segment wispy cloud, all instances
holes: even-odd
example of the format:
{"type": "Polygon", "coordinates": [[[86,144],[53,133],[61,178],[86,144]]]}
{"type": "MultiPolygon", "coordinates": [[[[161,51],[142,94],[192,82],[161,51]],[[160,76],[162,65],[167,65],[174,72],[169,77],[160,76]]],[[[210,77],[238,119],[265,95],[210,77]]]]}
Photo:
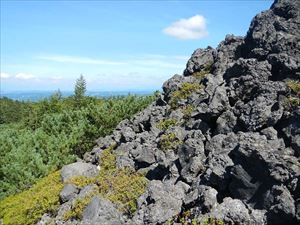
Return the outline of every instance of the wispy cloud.
{"type": "Polygon", "coordinates": [[[0,78],[5,79],[7,79],[11,77],[11,75],[7,73],[2,73],[1,71],[0,76],[0,78]]]}
{"type": "Polygon", "coordinates": [[[188,58],[187,56],[173,55],[149,54],[139,56],[131,57],[131,59],[126,59],[117,61],[113,61],[105,59],[97,59],[89,57],[80,57],[64,55],[47,55],[37,56],[38,59],[63,63],[87,64],[100,65],[112,66],[119,65],[131,67],[144,67],[152,68],[154,67],[161,68],[182,69],[185,63],[188,58]]]}
{"type": "Polygon", "coordinates": [[[62,55],[46,55],[42,56],[37,57],[40,59],[57,62],[66,63],[88,64],[101,65],[123,65],[127,63],[117,61],[105,60],[101,59],[97,59],[86,57],[81,57],[62,55]]]}
{"type": "Polygon", "coordinates": [[[185,19],[181,19],[173,23],[168,27],[163,30],[164,33],[171,36],[175,37],[179,39],[200,39],[205,37],[209,34],[208,33],[206,26],[206,20],[204,16],[200,15],[195,15],[195,16],[185,19]]]}
{"type": "Polygon", "coordinates": [[[24,73],[19,73],[15,75],[15,78],[25,80],[35,79],[37,77],[32,74],[24,73]]]}

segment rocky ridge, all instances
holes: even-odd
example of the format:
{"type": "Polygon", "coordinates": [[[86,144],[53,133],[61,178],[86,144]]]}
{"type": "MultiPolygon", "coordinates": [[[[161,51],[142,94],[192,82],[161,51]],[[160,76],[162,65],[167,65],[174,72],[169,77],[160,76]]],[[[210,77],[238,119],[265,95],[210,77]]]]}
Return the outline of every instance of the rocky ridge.
{"type": "Polygon", "coordinates": [[[183,75],[175,75],[163,84],[163,92],[153,104],[130,120],[122,121],[111,135],[97,140],[97,144],[91,152],[85,154],[84,161],[65,166],[62,171],[62,177],[64,181],[73,176],[83,176],[94,177],[101,165],[101,153],[112,145],[116,158],[116,168],[128,168],[146,175],[148,182],[145,192],[137,199],[137,210],[130,216],[122,214],[113,203],[100,197],[94,197],[83,211],[81,220],[64,221],[61,214],[70,209],[74,201],[92,192],[93,184],[81,188],[71,184],[66,184],[61,194],[62,203],[56,215],[45,214],[39,224],[44,224],[51,219],[57,224],[137,224],[200,224],[206,221],[212,224],[281,225],[300,224],[300,109],[299,105],[300,91],[300,0],[276,0],[270,9],[259,14],[252,20],[249,30],[245,38],[229,35],[215,48],[197,49],[188,61],[183,75]]]}

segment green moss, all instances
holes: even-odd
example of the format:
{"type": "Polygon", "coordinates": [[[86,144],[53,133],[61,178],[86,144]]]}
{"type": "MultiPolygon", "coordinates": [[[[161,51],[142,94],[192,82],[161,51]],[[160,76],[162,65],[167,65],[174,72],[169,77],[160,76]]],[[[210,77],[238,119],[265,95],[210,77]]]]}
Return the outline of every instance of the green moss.
{"type": "Polygon", "coordinates": [[[287,86],[292,95],[295,95],[300,97],[300,82],[292,80],[287,82],[287,86]]]}
{"type": "Polygon", "coordinates": [[[69,179],[66,183],[72,184],[76,185],[76,186],[81,188],[86,186],[88,185],[96,182],[96,178],[94,177],[77,176],[75,177],[73,177],[69,179]]]}
{"type": "Polygon", "coordinates": [[[116,168],[116,157],[112,150],[113,150],[114,146],[110,147],[102,152],[100,157],[101,161],[100,166],[100,171],[98,176],[94,178],[76,177],[68,182],[74,182],[75,185],[81,186],[85,186],[89,184],[97,184],[97,189],[92,194],[85,198],[77,201],[75,203],[72,207],[71,211],[66,212],[64,216],[65,219],[80,218],[82,212],[86,205],[90,202],[91,198],[97,195],[109,200],[117,205],[119,210],[129,215],[133,214],[137,208],[136,203],[137,199],[140,195],[144,193],[147,184],[147,180],[144,175],[140,174],[129,168],[122,168],[120,169],[116,168]]]}
{"type": "Polygon", "coordinates": [[[58,171],[53,173],[42,179],[34,185],[29,189],[18,194],[8,197],[4,199],[0,202],[0,216],[3,221],[3,225],[29,225],[34,224],[41,218],[44,213],[48,212],[52,212],[56,210],[59,205],[59,194],[63,187],[60,176],[60,172],[58,171]]]}
{"type": "Polygon", "coordinates": [[[162,120],[155,126],[159,129],[162,130],[166,130],[170,128],[171,127],[175,126],[177,124],[177,120],[173,119],[164,119],[166,120],[162,120]]]}
{"type": "Polygon", "coordinates": [[[187,105],[183,108],[182,112],[184,115],[184,119],[188,119],[192,116],[191,115],[195,108],[193,105],[189,104],[187,105]]]}
{"type": "Polygon", "coordinates": [[[73,205],[72,206],[71,210],[66,212],[63,217],[65,221],[69,220],[70,219],[82,219],[82,215],[83,211],[85,208],[90,202],[93,197],[97,195],[97,191],[92,191],[92,192],[83,198],[77,199],[73,205]]]}
{"type": "Polygon", "coordinates": [[[177,137],[175,133],[170,133],[168,134],[164,134],[161,136],[159,144],[161,149],[164,151],[171,150],[175,150],[178,146],[178,145],[182,144],[182,140],[181,142],[177,137]]]}
{"type": "Polygon", "coordinates": [[[224,225],[224,222],[222,220],[214,218],[208,218],[202,223],[200,224],[203,225],[224,225]]]}
{"type": "Polygon", "coordinates": [[[203,86],[197,83],[192,83],[187,82],[183,83],[180,89],[176,91],[173,92],[171,97],[170,104],[172,108],[176,108],[178,104],[178,101],[188,98],[192,93],[199,90],[203,88],[203,86]]]}
{"type": "Polygon", "coordinates": [[[203,71],[199,71],[192,74],[192,76],[196,78],[201,80],[206,77],[206,76],[209,72],[204,70],[203,71]]]}
{"type": "Polygon", "coordinates": [[[289,93],[286,98],[284,104],[284,108],[289,111],[293,111],[294,110],[299,106],[300,102],[300,83],[297,81],[291,80],[286,83],[289,91],[289,93]]]}
{"type": "Polygon", "coordinates": [[[212,68],[213,62],[208,64],[207,64],[205,68],[200,71],[195,72],[191,75],[194,77],[201,80],[204,78],[205,78],[206,75],[210,73],[212,68]]]}

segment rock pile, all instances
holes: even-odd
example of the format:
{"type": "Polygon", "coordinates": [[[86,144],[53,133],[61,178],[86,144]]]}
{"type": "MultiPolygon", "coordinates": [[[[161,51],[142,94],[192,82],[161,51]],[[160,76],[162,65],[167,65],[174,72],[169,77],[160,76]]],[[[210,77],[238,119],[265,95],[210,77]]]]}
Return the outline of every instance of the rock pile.
{"type": "MultiPolygon", "coordinates": [[[[76,174],[81,175],[94,176],[96,167],[99,163],[101,171],[101,152],[113,144],[118,168],[128,167],[145,175],[149,181],[144,194],[138,199],[136,212],[129,217],[119,212],[112,203],[99,197],[94,197],[84,210],[82,220],[72,221],[73,224],[200,224],[206,221],[212,224],[257,225],[269,224],[276,225],[287,225],[300,224],[300,103],[300,0],[276,0],[270,9],[259,14],[255,17],[245,38],[229,35],[215,48],[197,49],[190,58],[183,75],[175,75],[163,84],[163,92],[153,104],[130,120],[126,120],[120,123],[112,135],[97,140],[97,146],[84,156],[84,161],[64,168],[62,174],[63,178],[76,174]]],[[[69,207],[74,198],[80,198],[91,190],[91,185],[80,189],[69,184],[62,190],[61,197],[63,202],[56,217],[56,224],[66,223],[59,219],[60,213],[69,207]]],[[[46,214],[39,224],[47,220],[46,214]]]]}

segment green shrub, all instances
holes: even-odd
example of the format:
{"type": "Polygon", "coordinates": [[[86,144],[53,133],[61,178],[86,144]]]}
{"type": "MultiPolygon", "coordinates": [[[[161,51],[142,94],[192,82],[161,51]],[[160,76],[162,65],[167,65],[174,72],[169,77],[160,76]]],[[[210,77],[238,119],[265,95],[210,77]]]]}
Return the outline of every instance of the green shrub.
{"type": "Polygon", "coordinates": [[[75,161],[76,157],[80,157],[87,151],[91,149],[96,138],[110,134],[118,123],[124,119],[129,119],[136,113],[144,108],[155,99],[153,96],[146,96],[142,97],[132,96],[117,97],[106,99],[98,99],[90,97],[82,97],[82,101],[85,101],[85,107],[78,108],[74,106],[72,98],[62,99],[58,97],[54,97],[46,99],[34,104],[30,117],[24,119],[20,123],[0,124],[0,199],[28,188],[39,179],[60,168],[64,165],[75,161]]]}
{"type": "Polygon", "coordinates": [[[189,104],[187,105],[183,108],[182,112],[184,115],[184,119],[188,119],[190,118],[192,113],[195,109],[195,107],[193,105],[189,104]]]}
{"type": "Polygon", "coordinates": [[[160,139],[159,144],[160,148],[164,151],[170,150],[174,150],[177,149],[178,145],[182,144],[182,140],[181,142],[177,137],[175,133],[170,133],[168,134],[163,134],[160,139]]]}
{"type": "Polygon", "coordinates": [[[297,81],[291,80],[287,82],[286,81],[287,88],[288,86],[289,93],[286,98],[284,104],[285,109],[289,111],[293,111],[294,110],[299,106],[300,102],[300,83],[297,81]]]}
{"type": "Polygon", "coordinates": [[[63,187],[63,184],[61,183],[60,172],[58,171],[51,174],[44,178],[39,181],[29,189],[21,193],[14,195],[8,197],[0,201],[0,218],[3,219],[3,225],[30,225],[34,224],[41,218],[44,213],[49,212],[54,212],[59,205],[59,194],[63,187]]]}
{"type": "Polygon", "coordinates": [[[173,92],[171,97],[170,104],[172,108],[176,108],[178,104],[179,101],[187,98],[194,92],[199,90],[203,88],[203,86],[197,83],[192,83],[187,82],[183,83],[180,89],[176,91],[173,92]]]}
{"type": "Polygon", "coordinates": [[[222,220],[214,218],[208,218],[202,223],[200,224],[203,225],[224,225],[224,222],[222,220]]]}
{"type": "Polygon", "coordinates": [[[300,82],[292,80],[287,82],[287,86],[292,95],[295,95],[300,97],[300,82]]]}
{"type": "Polygon", "coordinates": [[[97,195],[109,200],[117,205],[119,210],[131,216],[137,209],[136,203],[137,199],[140,195],[144,193],[147,184],[147,180],[142,174],[138,173],[133,170],[129,168],[122,168],[120,169],[116,168],[116,157],[112,150],[113,150],[113,146],[101,152],[101,157],[100,170],[99,175],[95,178],[87,178],[81,177],[73,178],[68,181],[76,185],[81,187],[85,186],[89,184],[96,184],[97,188],[95,192],[91,195],[84,199],[76,201],[76,203],[72,206],[72,210],[67,212],[64,216],[66,220],[73,218],[80,218],[82,212],[86,205],[90,202],[91,198],[97,195]]]}
{"type": "Polygon", "coordinates": [[[207,64],[204,69],[203,69],[200,71],[195,72],[191,75],[194,77],[201,80],[208,74],[210,73],[212,68],[213,62],[212,62],[208,64],[207,64]]]}
{"type": "Polygon", "coordinates": [[[163,119],[165,120],[161,120],[156,126],[158,129],[162,130],[166,130],[170,128],[171,127],[175,126],[177,124],[177,120],[173,119],[163,119]]]}

